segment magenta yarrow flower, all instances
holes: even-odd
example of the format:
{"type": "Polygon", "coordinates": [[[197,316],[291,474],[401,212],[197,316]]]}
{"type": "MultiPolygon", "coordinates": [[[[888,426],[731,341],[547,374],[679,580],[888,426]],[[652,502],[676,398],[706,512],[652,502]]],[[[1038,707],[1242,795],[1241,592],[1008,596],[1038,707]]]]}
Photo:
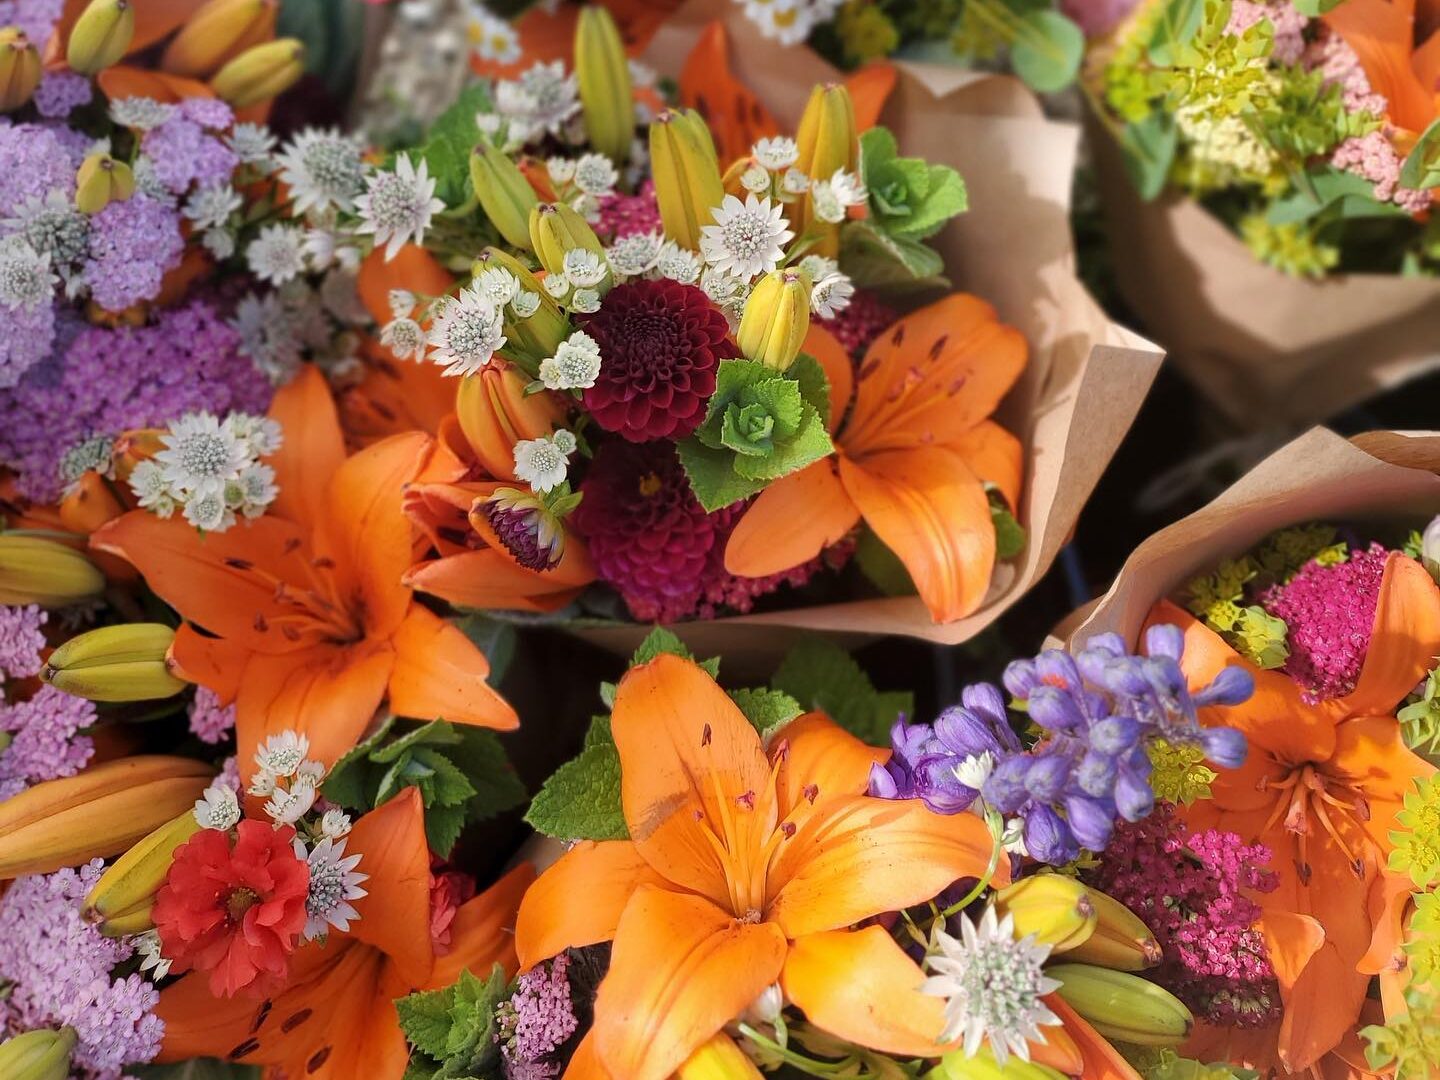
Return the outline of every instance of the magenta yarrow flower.
{"type": "Polygon", "coordinates": [[[646,179],[634,195],[617,193],[601,196],[599,200],[599,219],[596,231],[610,242],[628,236],[662,231],[663,227],[652,181],[646,179]]]}
{"type": "Polygon", "coordinates": [[[514,994],[497,1012],[498,1029],[495,1041],[501,1046],[506,1075],[509,1080],[527,1080],[558,1075],[559,1064],[551,1060],[578,1028],[578,1019],[574,1012],[568,975],[570,960],[568,953],[563,953],[519,976],[514,994]]]}
{"type": "Polygon", "coordinates": [[[898,313],[866,290],[857,290],[848,306],[831,319],[816,318],[816,322],[831,332],[851,356],[858,357],[886,329],[898,318],[898,313]]]}

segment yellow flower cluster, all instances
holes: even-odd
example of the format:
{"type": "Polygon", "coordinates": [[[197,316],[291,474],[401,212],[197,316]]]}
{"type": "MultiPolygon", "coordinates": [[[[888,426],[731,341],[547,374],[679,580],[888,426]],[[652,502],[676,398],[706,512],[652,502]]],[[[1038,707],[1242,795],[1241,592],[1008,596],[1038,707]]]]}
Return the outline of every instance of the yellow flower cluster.
{"type": "Polygon", "coordinates": [[[1213,795],[1210,786],[1218,774],[1204,764],[1205,754],[1200,748],[1191,746],[1175,746],[1162,739],[1156,739],[1146,748],[1153,768],[1150,779],[1151,787],[1159,799],[1186,807],[1199,799],[1208,799],[1213,795]]]}

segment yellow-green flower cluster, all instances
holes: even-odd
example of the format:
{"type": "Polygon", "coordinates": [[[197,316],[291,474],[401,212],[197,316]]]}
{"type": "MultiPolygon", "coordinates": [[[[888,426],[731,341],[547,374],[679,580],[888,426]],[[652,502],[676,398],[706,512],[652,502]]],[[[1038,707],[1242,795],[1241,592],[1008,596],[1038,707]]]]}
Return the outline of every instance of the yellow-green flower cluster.
{"type": "Polygon", "coordinates": [[[1323,566],[1331,566],[1346,562],[1348,558],[1348,545],[1342,541],[1336,541],[1336,531],[1333,526],[1317,523],[1279,530],[1268,537],[1254,552],[1253,558],[1263,576],[1269,580],[1282,583],[1287,582],[1307,563],[1314,561],[1323,566]]]}
{"type": "Polygon", "coordinates": [[[1406,793],[1401,811],[1395,819],[1400,828],[1390,832],[1389,838],[1394,846],[1389,858],[1390,869],[1399,873],[1407,873],[1417,888],[1425,889],[1440,880],[1440,775],[1416,781],[1415,790],[1406,793]]]}
{"type": "Polygon", "coordinates": [[[1334,246],[1324,243],[1302,222],[1271,224],[1262,212],[1245,216],[1240,223],[1241,237],[1256,257],[1265,263],[1294,276],[1320,277],[1339,263],[1339,250],[1334,246]]]}
{"type": "Polygon", "coordinates": [[[1437,1075],[1436,1069],[1440,1059],[1440,1027],[1434,1020],[1437,999],[1414,993],[1407,1002],[1408,1010],[1404,1015],[1390,1018],[1385,1026],[1371,1026],[1361,1029],[1359,1034],[1367,1040],[1366,1059],[1371,1068],[1377,1071],[1391,1069],[1395,1080],[1428,1080],[1437,1075]]]}
{"type": "Polygon", "coordinates": [[[1243,606],[1245,586],[1261,571],[1255,560],[1248,557],[1222,562],[1213,574],[1194,579],[1188,586],[1186,604],[1190,611],[1218,633],[1239,652],[1263,669],[1280,668],[1288,658],[1287,628],[1283,620],[1273,617],[1257,605],[1243,606]]]}
{"type": "Polygon", "coordinates": [[[848,0],[836,15],[835,29],[847,62],[858,64],[887,56],[899,46],[899,33],[894,23],[881,7],[869,0],[848,0]]]}
{"type": "Polygon", "coordinates": [[[1162,739],[1154,739],[1146,748],[1153,770],[1149,782],[1157,797],[1171,803],[1187,806],[1198,800],[1212,798],[1211,784],[1218,774],[1204,764],[1205,754],[1198,746],[1173,745],[1162,739]]]}
{"type": "Polygon", "coordinates": [[[1404,948],[1408,957],[1414,987],[1434,994],[1440,994],[1440,894],[1428,892],[1415,895],[1414,907],[1404,948]]]}

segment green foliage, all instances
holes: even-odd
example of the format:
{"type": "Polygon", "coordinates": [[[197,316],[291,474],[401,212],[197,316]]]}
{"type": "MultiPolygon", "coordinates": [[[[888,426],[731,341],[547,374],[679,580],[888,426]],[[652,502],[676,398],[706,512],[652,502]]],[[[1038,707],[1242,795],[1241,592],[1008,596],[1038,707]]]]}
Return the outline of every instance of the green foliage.
{"type": "MultiPolygon", "coordinates": [[[[1184,50],[1196,37],[1204,21],[1206,12],[1207,0],[1164,0],[1158,5],[1158,14],[1146,47],[1150,63],[1164,67],[1175,65],[1184,50]]],[[[1224,4],[1224,18],[1220,20],[1222,26],[1228,18],[1229,4],[1224,4]]]]}
{"type": "Polygon", "coordinates": [[[1431,123],[1421,135],[1405,160],[1399,178],[1400,186],[1413,189],[1424,189],[1440,186],[1440,118],[1431,123]]]}
{"type": "Polygon", "coordinates": [[[917,591],[912,578],[901,560],[867,525],[860,530],[857,540],[854,557],[856,563],[866,579],[887,596],[914,596],[917,591]]]}
{"type": "Polygon", "coordinates": [[[1407,997],[1408,1012],[1389,1019],[1386,1025],[1373,1025],[1360,1029],[1358,1034],[1366,1040],[1365,1057],[1372,1070],[1379,1072],[1393,1068],[1394,1080],[1432,1080],[1436,1063],[1440,1061],[1440,1026],[1435,1025],[1433,1018],[1440,1010],[1440,1000],[1413,990],[1407,997]]]}
{"type": "Polygon", "coordinates": [[[795,699],[782,691],[759,688],[730,691],[729,695],[748,720],[763,737],[767,738],[794,719],[804,711],[795,699]]]}
{"type": "Polygon", "coordinates": [[[907,236],[893,236],[870,219],[845,222],[841,230],[841,263],[857,287],[893,291],[916,291],[946,286],[950,283],[944,275],[944,262],[940,255],[922,242],[907,236]]]}
{"type": "Polygon", "coordinates": [[[402,1029],[414,1049],[405,1080],[447,1080],[491,1075],[499,1065],[499,1051],[495,1038],[496,1010],[509,994],[509,981],[498,963],[484,981],[463,969],[456,983],[445,989],[413,993],[395,1002],[402,1029]]]}
{"type": "Polygon", "coordinates": [[[561,840],[604,840],[625,839],[629,836],[621,805],[621,770],[618,752],[612,739],[586,746],[579,756],[561,766],[545,782],[533,800],[524,819],[540,833],[561,840]]]}
{"type": "Polygon", "coordinates": [[[434,852],[448,854],[467,823],[488,819],[523,802],[527,792],[511,768],[495,733],[471,726],[456,726],[442,720],[414,726],[404,720],[407,729],[396,736],[397,722],[390,717],[377,732],[337,761],[321,790],[329,800],[361,814],[388,801],[409,786],[418,789],[425,809],[426,838],[434,852]]]}
{"type": "Polygon", "coordinates": [[[211,1058],[197,1058],[169,1064],[131,1065],[125,1071],[139,1080],[260,1080],[262,1074],[258,1066],[226,1062],[211,1058]]]}
{"type": "Polygon", "coordinates": [[[469,156],[483,136],[474,120],[478,112],[491,110],[489,89],[484,83],[476,82],[465,88],[455,103],[435,120],[419,153],[429,167],[429,173],[436,181],[436,194],[452,209],[464,205],[471,197],[469,156]]]}
{"type": "Polygon", "coordinates": [[[1146,114],[1143,119],[1126,124],[1120,137],[1120,147],[1125,168],[1141,197],[1147,200],[1155,199],[1163,190],[1170,173],[1179,143],[1179,131],[1171,114],[1163,110],[1146,114]]]}
{"type": "Polygon", "coordinates": [[[820,367],[812,358],[802,354],[788,372],[778,372],[757,361],[740,359],[723,360],[718,368],[716,389],[708,405],[705,420],[694,434],[680,443],[677,450],[697,499],[707,511],[713,511],[755,494],[770,483],[834,452],[823,417],[828,407],[828,384],[812,370],[802,380],[797,369],[820,367]]]}
{"type": "Polygon", "coordinates": [[[899,714],[913,712],[913,697],[907,692],[878,692],[858,663],[840,646],[818,637],[803,639],[787,654],[771,681],[771,686],[791,696],[803,710],[822,710],[840,725],[864,741],[873,745],[888,745],[890,727],[899,714]]]}
{"type": "Polygon", "coordinates": [[[1187,1058],[1181,1058],[1172,1048],[1141,1048],[1137,1047],[1133,1062],[1146,1080],[1258,1080],[1259,1074],[1251,1070],[1227,1064],[1206,1064],[1187,1058]]]}
{"type": "Polygon", "coordinates": [[[1264,670],[1279,667],[1288,659],[1287,628],[1283,620],[1271,616],[1259,606],[1243,606],[1246,587],[1260,573],[1258,564],[1248,556],[1238,560],[1226,560],[1211,574],[1191,580],[1186,591],[1185,606],[1225,639],[1235,649],[1264,670]]]}
{"type": "Polygon", "coordinates": [[[1337,532],[1334,527],[1323,523],[1313,523],[1279,530],[1267,537],[1256,549],[1251,557],[1258,571],[1258,580],[1267,585],[1287,582],[1306,564],[1313,561],[1326,566],[1345,562],[1348,557],[1348,544],[1336,540],[1337,532]]]}
{"type": "Polygon", "coordinates": [[[1338,6],[1344,0],[1292,0],[1292,6],[1301,14],[1314,18],[1321,16],[1338,6]]]}
{"type": "Polygon", "coordinates": [[[1402,736],[1407,746],[1417,753],[1430,759],[1440,754],[1440,666],[1430,671],[1418,696],[1395,714],[1401,726],[1402,736]]]}
{"type": "Polygon", "coordinates": [[[955,170],[947,166],[928,163],[924,159],[899,157],[897,140],[887,128],[876,125],[860,135],[860,171],[868,192],[872,221],[889,236],[921,240],[936,234],[951,218],[967,210],[968,199],[964,181],[955,170]]]}
{"type": "Polygon", "coordinates": [[[1074,82],[1084,55],[1086,37],[1077,25],[1059,12],[1047,8],[1028,12],[1021,17],[1010,52],[1010,61],[1017,75],[1037,92],[1048,93],[1060,91],[1074,82]]]}
{"type": "Polygon", "coordinates": [[[996,535],[996,558],[1003,561],[1018,557],[1024,550],[1027,540],[1027,534],[998,492],[993,490],[988,493],[992,521],[996,535]]]}
{"type": "Polygon", "coordinates": [[[1293,222],[1277,225],[1270,223],[1263,214],[1250,214],[1240,220],[1240,236],[1258,260],[1290,275],[1319,278],[1338,265],[1340,256],[1338,248],[1321,240],[1315,227],[1309,222],[1293,222]]]}

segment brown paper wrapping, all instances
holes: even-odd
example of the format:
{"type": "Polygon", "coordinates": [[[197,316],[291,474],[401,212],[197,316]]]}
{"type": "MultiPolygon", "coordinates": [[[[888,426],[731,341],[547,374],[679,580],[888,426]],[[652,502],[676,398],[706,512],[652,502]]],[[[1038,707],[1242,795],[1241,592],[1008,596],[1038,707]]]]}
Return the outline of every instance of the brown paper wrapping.
{"type": "Polygon", "coordinates": [[[1407,433],[1376,432],[1348,441],[1324,428],[1315,428],[1279,449],[1205,507],[1151,536],[1131,554],[1107,594],[1057,633],[1080,645],[1098,632],[1116,632],[1133,644],[1152,606],[1198,574],[1208,572],[1222,560],[1243,554],[1275,529],[1317,521],[1413,518],[1421,528],[1440,508],[1440,432],[1407,433]]]}
{"type": "Polygon", "coordinates": [[[1149,203],[1141,199],[1125,172],[1114,139],[1093,121],[1088,127],[1119,289],[1139,321],[1165,348],[1186,377],[1236,424],[1245,428],[1310,425],[1440,364],[1440,280],[1372,274],[1335,275],[1319,280],[1292,277],[1258,262],[1239,238],[1195,201],[1168,195],[1149,203]]]}
{"type": "MultiPolygon", "coordinates": [[[[1068,219],[1071,179],[1078,143],[1078,128],[1044,119],[1037,100],[1013,78],[976,75],[938,66],[901,64],[899,82],[881,120],[897,135],[902,153],[949,164],[960,171],[968,185],[971,207],[936,240],[953,283],[994,303],[1003,319],[1024,330],[1033,352],[1026,372],[996,418],[1027,446],[1027,475],[1019,515],[1031,539],[1020,559],[997,572],[997,584],[982,609],[964,620],[936,626],[917,597],[886,598],[808,607],[677,625],[674,630],[701,654],[774,659],[803,631],[820,631],[856,642],[882,635],[902,635],[952,645],[977,635],[1017,600],[1048,570],[1147,392],[1164,354],[1154,346],[1108,321],[1077,279],[1068,219]]],[[[677,75],[701,29],[717,18],[727,26],[735,72],[791,131],[814,84],[837,78],[837,72],[808,49],[784,47],[761,36],[739,6],[727,0],[691,0],[656,34],[645,59],[663,74],[677,75]]],[[[619,652],[629,651],[646,633],[644,626],[577,629],[583,637],[619,652]]]]}

